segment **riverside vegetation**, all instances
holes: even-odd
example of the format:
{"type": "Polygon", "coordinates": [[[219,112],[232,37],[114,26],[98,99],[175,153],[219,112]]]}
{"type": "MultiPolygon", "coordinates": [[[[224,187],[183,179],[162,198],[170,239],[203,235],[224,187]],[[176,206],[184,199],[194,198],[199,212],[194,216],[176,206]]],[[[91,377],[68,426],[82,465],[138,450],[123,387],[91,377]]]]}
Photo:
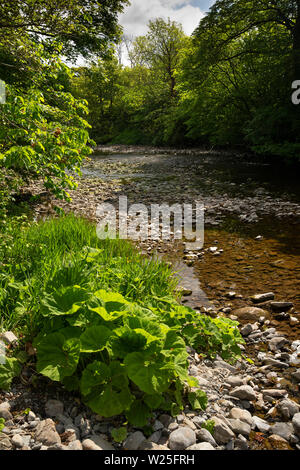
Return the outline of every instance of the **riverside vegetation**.
{"type": "MultiPolygon", "coordinates": [[[[6,102],[0,105],[0,327],[3,333],[12,330],[18,337],[18,344],[8,343],[5,362],[0,364],[0,389],[6,390],[30,369],[30,385],[53,382],[81,400],[96,413],[104,417],[121,416],[133,426],[145,427],[155,411],[164,411],[175,417],[187,406],[195,410],[204,410],[207,404],[206,394],[199,389],[199,381],[189,375],[189,350],[202,358],[233,361],[241,357],[241,348],[244,342],[236,322],[227,318],[212,318],[180,304],[170,268],[161,261],[150,261],[127,242],[119,240],[99,240],[96,235],[95,224],[74,216],[65,216],[57,206],[57,219],[35,222],[19,211],[19,202],[24,200],[23,186],[33,180],[40,180],[46,193],[35,196],[34,200],[51,195],[70,202],[70,191],[78,186],[72,173],[80,174],[81,165],[97,142],[242,145],[265,155],[271,153],[288,160],[297,158],[299,150],[298,115],[289,98],[290,84],[298,72],[299,46],[299,1],[280,2],[273,8],[264,0],[257,2],[255,11],[247,0],[217,2],[191,38],[185,36],[179,23],[157,19],[149,23],[149,32],[128,45],[131,67],[123,67],[114,47],[122,35],[116,17],[128,2],[121,0],[97,2],[75,0],[68,8],[63,0],[25,2],[7,2],[0,6],[0,79],[6,83],[6,102]],[[70,67],[63,62],[62,56],[70,63],[82,55],[90,61],[87,67],[70,67]]],[[[1,408],[0,429],[10,421],[10,411],[1,408]]],[[[123,441],[126,429],[121,428],[111,433],[116,441],[123,441]]],[[[211,431],[214,425],[208,419],[204,426],[211,431]]]]}
{"type": "Polygon", "coordinates": [[[21,334],[21,345],[13,356],[8,355],[6,362],[0,366],[0,387],[7,389],[13,378],[20,374],[22,364],[35,361],[28,353],[29,344],[36,357],[36,371],[54,381],[62,383],[68,391],[80,391],[85,403],[98,414],[108,417],[124,413],[132,425],[145,426],[153,409],[163,409],[175,415],[182,411],[186,399],[194,409],[204,409],[207,403],[205,393],[198,389],[198,381],[188,376],[187,345],[196,348],[199,353],[212,358],[217,354],[226,359],[238,358],[241,353],[239,346],[243,341],[235,322],[228,319],[212,319],[177,303],[173,293],[175,285],[169,267],[161,262],[145,259],[127,242],[116,240],[98,240],[93,224],[73,216],[69,216],[27,226],[17,225],[17,231],[10,234],[9,246],[5,247],[1,269],[1,327],[5,330],[12,328],[21,334]]]}

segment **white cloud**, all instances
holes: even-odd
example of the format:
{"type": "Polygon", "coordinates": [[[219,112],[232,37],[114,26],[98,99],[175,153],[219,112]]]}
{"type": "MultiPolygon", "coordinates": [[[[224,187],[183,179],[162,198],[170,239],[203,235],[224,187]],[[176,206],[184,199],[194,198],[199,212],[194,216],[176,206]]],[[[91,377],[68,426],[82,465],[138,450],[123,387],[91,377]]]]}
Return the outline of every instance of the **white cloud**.
{"type": "Polygon", "coordinates": [[[123,27],[125,35],[133,36],[144,35],[147,31],[147,25],[149,21],[155,18],[160,17],[181,23],[186,34],[190,35],[198,25],[201,19],[204,15],[200,8],[190,4],[192,0],[131,0],[131,5],[125,8],[124,13],[120,17],[120,22],[123,27]]]}

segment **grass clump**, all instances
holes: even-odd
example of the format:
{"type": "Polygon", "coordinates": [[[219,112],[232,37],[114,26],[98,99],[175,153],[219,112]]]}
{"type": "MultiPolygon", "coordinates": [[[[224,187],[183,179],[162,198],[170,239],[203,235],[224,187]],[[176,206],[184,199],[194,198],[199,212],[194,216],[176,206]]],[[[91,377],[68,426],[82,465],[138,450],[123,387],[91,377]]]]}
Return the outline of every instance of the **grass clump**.
{"type": "MultiPolygon", "coordinates": [[[[205,409],[208,397],[198,388],[198,381],[188,374],[188,361],[187,344],[209,358],[219,354],[225,359],[232,359],[240,355],[239,343],[243,342],[235,322],[220,318],[212,319],[178,303],[173,293],[177,283],[168,265],[158,260],[149,260],[142,255],[128,242],[121,240],[100,240],[96,234],[95,226],[83,219],[71,215],[66,217],[28,225],[15,225],[11,230],[11,247],[5,253],[0,270],[0,308],[2,329],[12,329],[23,337],[20,342],[33,344],[34,356],[29,359],[38,373],[50,380],[62,384],[65,389],[80,395],[84,403],[104,418],[124,414],[127,421],[137,427],[146,427],[153,410],[160,409],[176,416],[188,402],[192,409],[205,409]]],[[[8,357],[5,364],[0,367],[0,388],[8,388],[13,378],[20,373],[20,358],[8,357]]],[[[23,353],[21,363],[27,363],[23,353]]]]}

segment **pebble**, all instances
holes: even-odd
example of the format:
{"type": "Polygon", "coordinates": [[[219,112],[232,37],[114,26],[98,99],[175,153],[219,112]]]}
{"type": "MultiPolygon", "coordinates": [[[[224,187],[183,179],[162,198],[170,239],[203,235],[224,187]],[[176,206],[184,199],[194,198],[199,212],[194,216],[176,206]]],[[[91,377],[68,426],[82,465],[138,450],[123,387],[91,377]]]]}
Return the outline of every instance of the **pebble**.
{"type": "Polygon", "coordinates": [[[59,415],[62,415],[64,410],[64,405],[61,401],[52,399],[50,400],[48,400],[45,406],[45,410],[46,416],[50,417],[55,417],[59,415]]]}
{"type": "Polygon", "coordinates": [[[248,385],[242,385],[244,386],[237,387],[233,390],[230,392],[230,396],[238,398],[242,400],[254,401],[256,398],[256,394],[252,387],[248,385]]]}
{"type": "Polygon", "coordinates": [[[214,427],[213,436],[215,440],[218,444],[227,444],[230,440],[234,438],[235,436],[233,432],[229,426],[222,420],[220,418],[214,417],[214,423],[215,423],[214,427]]]}
{"type": "Polygon", "coordinates": [[[253,421],[251,413],[246,410],[244,410],[235,407],[230,410],[229,417],[230,418],[242,421],[246,423],[250,426],[251,426],[253,421]]]}
{"type": "Polygon", "coordinates": [[[24,446],[24,442],[22,436],[19,434],[15,434],[11,439],[12,444],[17,448],[22,448],[24,446]]]}
{"type": "Polygon", "coordinates": [[[136,431],[127,438],[124,444],[124,448],[127,450],[138,450],[141,444],[146,438],[142,432],[140,431],[136,431]]]}
{"type": "Polygon", "coordinates": [[[289,441],[290,438],[294,431],[293,425],[290,423],[280,422],[278,422],[276,423],[270,427],[270,430],[271,434],[275,434],[283,438],[288,441],[289,441]]]}
{"type": "Polygon", "coordinates": [[[172,432],[169,437],[169,446],[171,450],[184,450],[193,445],[196,444],[196,436],[195,432],[191,429],[187,427],[179,427],[179,428],[172,432]]]}
{"type": "Polygon", "coordinates": [[[216,447],[217,445],[216,441],[208,430],[204,428],[200,429],[199,428],[196,432],[196,437],[198,441],[202,442],[206,442],[210,443],[213,447],[216,447]]]}
{"type": "Polygon", "coordinates": [[[270,426],[267,421],[266,421],[259,417],[254,415],[255,416],[252,416],[253,423],[252,426],[253,429],[257,429],[261,432],[265,433],[269,431],[270,427],[270,426]]]}
{"type": "Polygon", "coordinates": [[[205,450],[215,450],[213,446],[209,443],[207,442],[203,442],[201,443],[195,444],[187,448],[186,450],[194,450],[198,451],[205,450]]]}
{"type": "Polygon", "coordinates": [[[47,419],[39,422],[36,428],[35,435],[35,439],[37,442],[41,442],[42,444],[46,446],[50,446],[56,444],[61,444],[61,440],[59,435],[56,430],[54,422],[49,418],[47,419]]]}
{"type": "Polygon", "coordinates": [[[292,422],[294,429],[295,433],[299,438],[300,436],[300,413],[298,412],[293,417],[292,422]]]}

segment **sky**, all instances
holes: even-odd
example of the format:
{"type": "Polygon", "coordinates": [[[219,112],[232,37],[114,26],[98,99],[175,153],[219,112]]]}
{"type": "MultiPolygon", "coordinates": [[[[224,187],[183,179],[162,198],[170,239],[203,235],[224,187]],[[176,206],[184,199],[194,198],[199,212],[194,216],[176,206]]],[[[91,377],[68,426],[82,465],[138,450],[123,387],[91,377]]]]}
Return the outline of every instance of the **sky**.
{"type": "Polygon", "coordinates": [[[169,18],[182,24],[184,31],[187,35],[190,35],[198,25],[201,19],[215,1],[213,0],[131,0],[131,5],[125,8],[119,19],[124,31],[124,35],[129,37],[133,36],[144,35],[147,31],[147,25],[150,20],[158,17],[162,17],[167,20],[169,18]]]}

